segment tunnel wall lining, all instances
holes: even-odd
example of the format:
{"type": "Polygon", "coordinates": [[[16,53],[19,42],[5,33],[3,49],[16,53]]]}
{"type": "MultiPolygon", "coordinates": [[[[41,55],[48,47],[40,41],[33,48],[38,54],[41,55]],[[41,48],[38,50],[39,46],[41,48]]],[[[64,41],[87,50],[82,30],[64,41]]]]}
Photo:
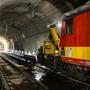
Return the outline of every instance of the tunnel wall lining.
{"type": "Polygon", "coordinates": [[[25,42],[25,47],[24,45],[25,51],[27,51],[33,52],[37,53],[38,49],[42,44],[44,40],[48,40],[48,32],[45,33],[31,37],[26,39],[25,42]]]}

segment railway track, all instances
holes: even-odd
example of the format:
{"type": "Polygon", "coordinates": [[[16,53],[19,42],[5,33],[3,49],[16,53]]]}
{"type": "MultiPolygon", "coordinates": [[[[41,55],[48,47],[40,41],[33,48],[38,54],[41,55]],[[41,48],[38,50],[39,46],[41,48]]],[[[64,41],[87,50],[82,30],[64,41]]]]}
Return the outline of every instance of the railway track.
{"type": "Polygon", "coordinates": [[[47,90],[49,89],[45,86],[40,82],[39,82],[33,78],[30,74],[25,71],[25,69],[26,69],[28,68],[21,65],[19,65],[15,63],[8,59],[9,58],[4,55],[0,55],[0,74],[2,85],[1,86],[2,90],[39,90],[37,89],[42,90],[47,90]]]}
{"type": "Polygon", "coordinates": [[[44,66],[36,65],[36,67],[43,68],[41,69],[47,70],[55,74],[59,75],[59,76],[69,80],[70,81],[75,82],[73,83],[81,84],[81,85],[86,87],[88,89],[86,90],[90,90],[90,84],[76,79],[66,75],[60,72],[55,72],[55,71],[48,68],[42,67],[44,66]]]}
{"type": "MultiPolygon", "coordinates": [[[[46,67],[39,65],[41,64],[36,64],[35,66],[39,68],[43,69],[52,73],[55,74],[59,75],[59,76],[64,78],[67,79],[69,80],[67,81],[71,81],[73,83],[77,84],[81,86],[84,86],[85,90],[90,90],[90,84],[87,83],[73,78],[63,74],[60,72],[54,72],[56,71],[49,69],[51,68],[46,68],[46,67]]],[[[16,57],[15,55],[14,59],[16,57]]]]}

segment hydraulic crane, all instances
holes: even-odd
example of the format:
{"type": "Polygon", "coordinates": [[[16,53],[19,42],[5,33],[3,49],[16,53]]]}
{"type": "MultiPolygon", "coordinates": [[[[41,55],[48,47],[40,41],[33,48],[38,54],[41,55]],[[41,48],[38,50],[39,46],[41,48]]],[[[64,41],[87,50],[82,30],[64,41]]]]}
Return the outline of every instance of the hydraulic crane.
{"type": "Polygon", "coordinates": [[[57,56],[58,58],[59,56],[59,46],[60,40],[59,36],[57,32],[56,26],[55,25],[51,25],[48,31],[49,31],[49,40],[48,41],[44,41],[43,44],[44,45],[40,47],[38,55],[38,59],[39,63],[43,64],[51,68],[55,68],[56,66],[55,67],[56,63],[57,56]]]}

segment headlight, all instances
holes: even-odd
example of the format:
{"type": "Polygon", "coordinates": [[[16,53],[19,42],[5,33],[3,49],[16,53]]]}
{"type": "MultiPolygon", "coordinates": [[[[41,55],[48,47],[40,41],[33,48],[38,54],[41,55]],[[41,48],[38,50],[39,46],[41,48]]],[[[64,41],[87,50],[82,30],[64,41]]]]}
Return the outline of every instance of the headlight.
{"type": "Polygon", "coordinates": [[[86,65],[90,65],[90,61],[86,61],[86,65]]]}

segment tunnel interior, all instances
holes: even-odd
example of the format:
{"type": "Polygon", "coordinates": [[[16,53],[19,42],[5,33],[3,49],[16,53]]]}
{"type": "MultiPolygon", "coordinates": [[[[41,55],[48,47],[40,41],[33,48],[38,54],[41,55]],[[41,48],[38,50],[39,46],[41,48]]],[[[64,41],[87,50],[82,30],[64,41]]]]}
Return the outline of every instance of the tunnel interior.
{"type": "Polygon", "coordinates": [[[90,0],[0,0],[0,90],[61,90],[79,90],[90,90],[90,50],[89,35],[90,29],[89,31],[90,25],[89,26],[90,14],[90,0]],[[88,12],[89,10],[89,13],[85,13],[88,12]]]}
{"type": "MultiPolygon", "coordinates": [[[[80,6],[86,3],[89,0],[0,0],[0,37],[0,50],[6,51],[11,50],[27,51],[37,53],[38,49],[42,44],[44,40],[48,40],[48,25],[53,24],[57,24],[61,22],[61,17],[64,13],[80,6]]],[[[58,31],[60,34],[60,26],[61,28],[60,24],[59,25],[59,29],[58,31]]]]}

